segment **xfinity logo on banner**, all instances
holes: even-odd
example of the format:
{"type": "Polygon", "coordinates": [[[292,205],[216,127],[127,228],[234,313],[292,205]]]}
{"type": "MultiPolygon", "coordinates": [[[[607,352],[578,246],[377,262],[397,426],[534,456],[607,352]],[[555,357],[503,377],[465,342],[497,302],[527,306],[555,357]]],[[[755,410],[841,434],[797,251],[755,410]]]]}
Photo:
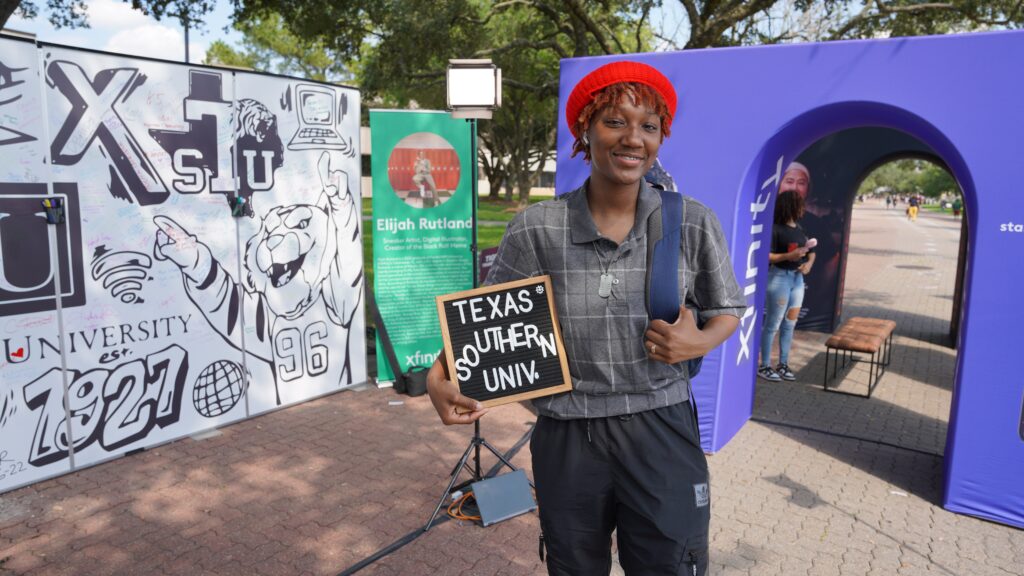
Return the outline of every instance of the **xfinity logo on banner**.
{"type": "Polygon", "coordinates": [[[61,280],[64,307],[80,306],[85,303],[84,280],[81,247],[81,228],[77,187],[73,184],[53,184],[54,194],[64,199],[66,218],[65,224],[56,226],[47,224],[41,201],[47,194],[47,186],[43,184],[22,184],[0,183],[0,316],[9,316],[56,309],[54,276],[58,271],[53,268],[52,252],[56,252],[61,280]]]}
{"type": "Polygon", "coordinates": [[[433,353],[423,353],[418,350],[413,355],[405,355],[405,368],[413,367],[428,366],[432,365],[439,354],[433,353]]]}
{"type": "MultiPolygon", "coordinates": [[[[759,223],[759,216],[767,210],[773,191],[777,189],[782,175],[783,157],[779,156],[775,169],[775,173],[761,184],[761,192],[750,206],[752,217],[751,232],[751,242],[747,248],[744,294],[747,298],[747,307],[741,321],[739,334],[740,338],[740,347],[736,360],[738,366],[742,360],[751,358],[751,342],[753,337],[757,316],[755,307],[756,303],[756,287],[758,270],[757,265],[761,243],[759,236],[765,229],[765,224],[763,218],[759,223]]],[[[767,223],[768,240],[769,244],[772,226],[770,219],[767,223]]]]}

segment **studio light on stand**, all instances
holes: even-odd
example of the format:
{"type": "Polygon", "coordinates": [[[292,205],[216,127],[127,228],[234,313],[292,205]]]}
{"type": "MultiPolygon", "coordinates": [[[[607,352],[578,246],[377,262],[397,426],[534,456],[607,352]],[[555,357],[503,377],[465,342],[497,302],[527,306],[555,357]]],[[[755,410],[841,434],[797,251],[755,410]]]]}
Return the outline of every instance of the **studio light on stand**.
{"type": "MultiPolygon", "coordinates": [[[[472,213],[472,227],[471,254],[473,261],[473,286],[477,288],[478,266],[477,241],[478,165],[477,124],[478,119],[491,119],[494,111],[501,106],[501,70],[488,59],[454,59],[449,61],[446,77],[447,83],[447,108],[453,118],[465,119],[470,123],[473,166],[471,173],[472,213]]],[[[480,423],[478,419],[474,424],[474,435],[451,473],[449,482],[434,511],[424,527],[423,532],[429,530],[449,495],[472,484],[485,481],[480,464],[481,447],[486,448],[497,457],[501,465],[508,467],[523,478],[492,478],[487,482],[495,482],[483,490],[477,490],[483,516],[484,508],[480,500],[484,492],[501,509],[496,511],[498,516],[508,517],[535,507],[523,474],[506,458],[480,435],[480,423]],[[472,478],[456,485],[461,470],[466,470],[472,478]],[[522,486],[510,486],[518,480],[522,486]],[[469,461],[471,454],[473,458],[472,467],[469,461]]],[[[482,522],[487,526],[488,522],[485,517],[482,522]]]]}
{"type": "Polygon", "coordinates": [[[477,119],[491,119],[494,111],[501,106],[501,70],[488,59],[451,59],[446,73],[447,90],[447,108],[453,118],[469,119],[474,125],[477,119]]]}
{"type": "Polygon", "coordinates": [[[473,261],[473,288],[478,286],[477,234],[478,172],[477,123],[478,119],[491,119],[494,111],[501,106],[501,70],[494,65],[490,59],[451,59],[446,74],[447,98],[447,108],[452,118],[465,119],[470,123],[473,166],[471,176],[473,237],[471,241],[471,250],[473,261]]]}

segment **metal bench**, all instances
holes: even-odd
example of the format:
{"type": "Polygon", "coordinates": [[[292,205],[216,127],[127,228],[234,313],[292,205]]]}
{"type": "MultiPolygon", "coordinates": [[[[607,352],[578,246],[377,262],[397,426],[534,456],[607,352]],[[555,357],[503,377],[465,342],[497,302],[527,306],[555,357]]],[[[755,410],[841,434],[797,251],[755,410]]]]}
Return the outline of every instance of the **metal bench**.
{"type": "Polygon", "coordinates": [[[855,317],[845,322],[826,342],[826,364],[823,385],[825,391],[857,396],[864,396],[829,387],[830,380],[835,379],[838,371],[845,368],[851,362],[866,362],[870,363],[867,397],[869,399],[891,359],[892,341],[896,325],[895,321],[875,318],[855,317]],[[870,359],[855,357],[853,353],[870,354],[870,359]],[[829,378],[830,362],[832,366],[832,374],[829,378]],[[840,367],[840,357],[843,361],[840,367]]]}

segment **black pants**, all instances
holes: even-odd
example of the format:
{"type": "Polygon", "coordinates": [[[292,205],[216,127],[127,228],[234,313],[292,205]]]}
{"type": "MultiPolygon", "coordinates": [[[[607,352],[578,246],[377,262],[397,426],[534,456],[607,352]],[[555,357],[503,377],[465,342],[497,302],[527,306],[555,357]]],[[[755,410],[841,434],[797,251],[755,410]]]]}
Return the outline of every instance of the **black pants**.
{"type": "Polygon", "coordinates": [[[710,514],[707,461],[699,443],[699,432],[688,402],[629,416],[561,421],[540,415],[531,442],[534,474],[549,575],[607,575],[611,566],[611,533],[617,528],[620,561],[627,575],[706,575],[708,562],[708,533],[710,514]]]}

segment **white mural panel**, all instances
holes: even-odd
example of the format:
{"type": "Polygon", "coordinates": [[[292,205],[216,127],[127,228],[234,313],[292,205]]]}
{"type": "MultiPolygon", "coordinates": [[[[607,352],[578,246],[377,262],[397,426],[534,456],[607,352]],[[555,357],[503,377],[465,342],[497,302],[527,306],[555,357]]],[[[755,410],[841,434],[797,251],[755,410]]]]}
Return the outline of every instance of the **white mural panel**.
{"type": "Polygon", "coordinates": [[[0,266],[0,326],[5,355],[0,370],[0,491],[348,387],[366,381],[359,191],[359,93],[351,88],[4,40],[0,42],[0,266]],[[47,226],[40,202],[45,196],[65,201],[66,222],[47,226]],[[57,311],[55,279],[65,297],[57,311]],[[240,198],[245,202],[233,216],[231,206],[240,198]]]}
{"type": "Polygon", "coordinates": [[[241,132],[283,149],[283,162],[263,151],[261,156],[249,153],[239,158],[240,192],[251,196],[252,218],[241,220],[241,235],[244,248],[242,278],[246,301],[246,345],[254,378],[251,400],[255,413],[323,394],[366,381],[361,226],[360,216],[359,95],[352,89],[250,74],[237,75],[237,92],[255,96],[238,100],[238,122],[241,132]]]}
{"type": "MultiPolygon", "coordinates": [[[[6,486],[18,486],[70,470],[67,447],[67,428],[62,379],[56,293],[58,279],[62,280],[63,305],[71,306],[83,301],[84,282],[69,282],[73,268],[81,265],[81,227],[73,216],[66,226],[48,226],[41,199],[49,197],[44,128],[38,52],[34,43],[0,39],[0,338],[3,344],[3,355],[0,359],[0,491],[6,486]]],[[[63,200],[68,214],[78,214],[79,198],[75,185],[55,187],[54,193],[63,200]]]]}
{"type": "MultiPolygon", "coordinates": [[[[201,70],[179,65],[44,47],[43,68],[46,80],[54,182],[76,182],[81,205],[82,248],[85,303],[63,309],[76,466],[84,465],[245,417],[245,375],[239,335],[226,339],[211,329],[196,310],[189,295],[209,276],[202,266],[216,260],[237,262],[234,223],[224,197],[234,189],[230,157],[233,76],[228,72],[201,70]],[[200,233],[208,238],[201,247],[195,238],[200,233]]],[[[232,315],[230,302],[225,302],[225,315],[232,315]]]]}

